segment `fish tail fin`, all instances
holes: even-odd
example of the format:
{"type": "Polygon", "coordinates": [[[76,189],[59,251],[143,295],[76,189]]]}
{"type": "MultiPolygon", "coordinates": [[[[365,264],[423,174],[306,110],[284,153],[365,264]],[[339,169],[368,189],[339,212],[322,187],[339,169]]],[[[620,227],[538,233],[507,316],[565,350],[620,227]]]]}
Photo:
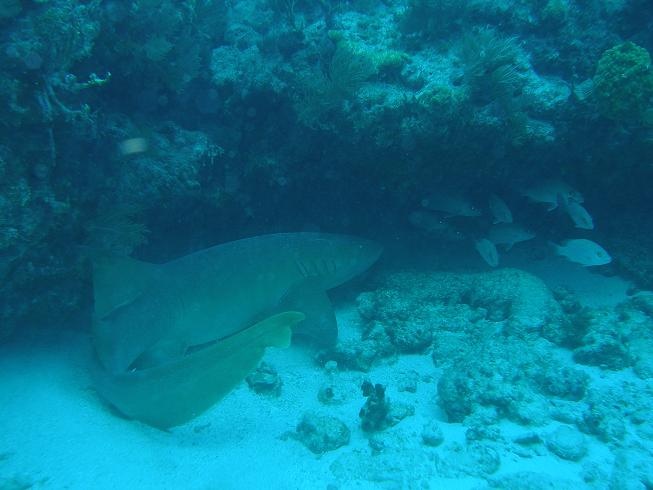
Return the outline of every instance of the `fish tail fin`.
{"type": "Polygon", "coordinates": [[[557,193],[556,196],[556,204],[553,205],[555,206],[557,205],[561,209],[566,212],[569,212],[569,198],[562,193],[557,193]]]}
{"type": "Polygon", "coordinates": [[[552,241],[548,240],[550,241],[547,241],[547,245],[558,255],[560,254],[559,250],[560,248],[560,246],[552,241]]]}

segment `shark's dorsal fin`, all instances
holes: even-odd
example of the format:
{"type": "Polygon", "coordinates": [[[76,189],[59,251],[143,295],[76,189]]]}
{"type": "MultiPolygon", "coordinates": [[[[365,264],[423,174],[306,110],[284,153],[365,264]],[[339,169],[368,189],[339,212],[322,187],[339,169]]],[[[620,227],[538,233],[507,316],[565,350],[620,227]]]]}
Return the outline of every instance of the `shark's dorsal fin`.
{"type": "Polygon", "coordinates": [[[104,318],[117,308],[133,302],[145,290],[161,276],[161,266],[126,257],[96,257],[92,259],[95,312],[98,319],[104,318]]]}

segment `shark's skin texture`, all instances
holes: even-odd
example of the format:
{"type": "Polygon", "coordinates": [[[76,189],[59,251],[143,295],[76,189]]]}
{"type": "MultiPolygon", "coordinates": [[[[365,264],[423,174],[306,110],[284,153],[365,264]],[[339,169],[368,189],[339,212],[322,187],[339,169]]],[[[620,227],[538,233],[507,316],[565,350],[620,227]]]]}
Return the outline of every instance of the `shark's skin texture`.
{"type": "Polygon", "coordinates": [[[267,347],[288,347],[291,339],[291,327],[304,318],[302,313],[289,311],[274,315],[205,348],[174,361],[154,367],[117,374],[110,374],[100,368],[95,372],[95,382],[98,392],[124,415],[161,429],[165,429],[182,424],[201,414],[225,396],[258,365],[267,347]]]}
{"type": "Polygon", "coordinates": [[[104,261],[98,260],[94,265],[95,311],[93,334],[97,358],[105,371],[114,374],[149,368],[179,359],[197,346],[228,337],[275,313],[295,309],[306,315],[306,321],[299,325],[296,333],[303,333],[319,343],[333,342],[337,333],[335,322],[325,291],[343,283],[369,268],[379,257],[382,248],[374,242],[349,236],[313,233],[285,233],[258,236],[227,243],[202,250],[161,265],[149,264],[129,259],[104,261]]]}

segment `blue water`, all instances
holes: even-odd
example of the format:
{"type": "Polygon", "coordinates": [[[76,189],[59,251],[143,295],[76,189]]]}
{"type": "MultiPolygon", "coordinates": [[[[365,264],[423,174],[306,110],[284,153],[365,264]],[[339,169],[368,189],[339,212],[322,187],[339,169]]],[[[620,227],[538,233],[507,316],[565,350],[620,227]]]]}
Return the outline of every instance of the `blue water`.
{"type": "Polygon", "coordinates": [[[653,9],[647,0],[474,0],[373,0],[5,1],[0,10],[0,489],[208,488],[364,488],[653,489],[653,203],[650,186],[653,179],[653,9]],[[318,245],[283,241],[269,250],[258,245],[278,232],[317,237],[318,245]],[[253,247],[215,256],[201,251],[252,236],[253,247]],[[289,310],[307,317],[298,325],[264,323],[289,310]]]}

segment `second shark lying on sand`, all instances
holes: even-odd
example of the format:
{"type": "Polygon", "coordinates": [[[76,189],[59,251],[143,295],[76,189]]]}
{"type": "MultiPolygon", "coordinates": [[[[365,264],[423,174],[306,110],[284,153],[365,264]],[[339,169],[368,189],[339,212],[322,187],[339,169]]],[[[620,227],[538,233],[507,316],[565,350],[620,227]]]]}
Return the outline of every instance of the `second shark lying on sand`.
{"type": "Polygon", "coordinates": [[[343,283],[367,269],[378,259],[382,248],[374,242],[347,236],[312,233],[289,233],[259,236],[215,246],[160,265],[144,263],[132,259],[98,260],[94,265],[95,311],[93,335],[98,362],[96,384],[101,395],[125,414],[159,427],[176,425],[196,416],[211,405],[207,400],[216,401],[249,372],[260,359],[266,346],[285,345],[283,330],[304,319],[293,332],[319,345],[332,345],[337,337],[337,327],[334,314],[325,291],[343,283]],[[162,397],[173,401],[183,385],[190,386],[198,403],[177,410],[161,407],[162,397]],[[216,378],[203,383],[196,380],[207,370],[199,365],[210,365],[216,378]],[[247,371],[234,382],[229,380],[237,372],[247,371]],[[172,416],[160,415],[162,410],[172,412],[172,416]],[[243,351],[224,356],[231,349],[243,351]],[[227,350],[222,342],[230,342],[227,350]]]}

